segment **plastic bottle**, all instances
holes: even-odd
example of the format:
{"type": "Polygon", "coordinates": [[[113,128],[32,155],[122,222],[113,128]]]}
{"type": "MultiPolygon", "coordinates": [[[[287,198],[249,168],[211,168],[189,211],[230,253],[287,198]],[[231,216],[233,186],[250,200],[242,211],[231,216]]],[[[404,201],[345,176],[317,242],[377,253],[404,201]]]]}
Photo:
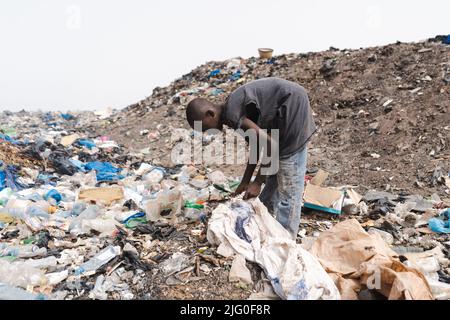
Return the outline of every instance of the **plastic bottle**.
{"type": "Polygon", "coordinates": [[[121,250],[120,246],[108,246],[97,254],[92,258],[83,264],[76,270],[76,274],[89,273],[94,273],[101,267],[110,261],[115,257],[120,254],[121,250]]]}
{"type": "Polygon", "coordinates": [[[0,257],[3,256],[13,256],[21,258],[27,258],[46,255],[45,254],[47,253],[47,249],[45,247],[39,248],[38,246],[30,244],[26,245],[23,245],[11,246],[6,243],[0,243],[0,257]]]}
{"type": "Polygon", "coordinates": [[[186,219],[193,221],[203,221],[206,219],[206,215],[204,211],[203,212],[204,206],[204,205],[200,203],[198,203],[191,201],[187,201],[185,204],[184,215],[186,219]]]}
{"type": "Polygon", "coordinates": [[[47,284],[47,279],[45,276],[43,271],[36,268],[25,265],[21,263],[10,262],[0,259],[0,282],[19,287],[26,288],[31,285],[32,286],[39,286],[47,284]]]}
{"type": "Polygon", "coordinates": [[[32,217],[40,217],[45,219],[49,219],[50,217],[50,215],[39,207],[39,206],[31,205],[33,206],[29,206],[25,211],[25,215],[32,217]]]}
{"type": "Polygon", "coordinates": [[[57,258],[54,256],[51,256],[40,259],[29,259],[22,262],[25,265],[36,268],[41,269],[47,269],[58,266],[57,265],[57,258]]]}
{"type": "Polygon", "coordinates": [[[71,234],[76,235],[80,234],[82,231],[82,224],[83,220],[96,219],[99,215],[99,207],[95,205],[92,205],[88,207],[83,211],[74,219],[72,221],[69,226],[69,230],[71,234]]]}
{"type": "Polygon", "coordinates": [[[14,287],[4,283],[0,283],[0,300],[45,300],[45,296],[41,294],[34,294],[20,288],[14,287]]]}
{"type": "Polygon", "coordinates": [[[96,205],[92,205],[88,207],[79,214],[78,218],[83,219],[92,219],[96,218],[99,214],[99,207],[96,205]]]}
{"type": "Polygon", "coordinates": [[[192,208],[186,208],[185,211],[184,215],[186,219],[193,221],[203,221],[206,219],[206,215],[203,210],[192,208]]]}
{"type": "Polygon", "coordinates": [[[190,179],[190,175],[186,168],[187,167],[183,167],[177,179],[179,183],[186,184],[188,183],[190,179]]]}
{"type": "Polygon", "coordinates": [[[164,176],[165,172],[163,169],[159,168],[155,168],[150,172],[148,173],[143,176],[143,180],[150,184],[150,185],[155,184],[156,184],[162,181],[164,176]]]}
{"type": "Polygon", "coordinates": [[[25,199],[35,201],[37,202],[38,201],[42,200],[42,196],[40,195],[36,192],[33,193],[28,195],[23,198],[25,199]]]}
{"type": "Polygon", "coordinates": [[[70,210],[72,216],[79,216],[85,209],[86,211],[86,204],[83,202],[76,202],[76,204],[75,202],[71,211],[70,210]]]}

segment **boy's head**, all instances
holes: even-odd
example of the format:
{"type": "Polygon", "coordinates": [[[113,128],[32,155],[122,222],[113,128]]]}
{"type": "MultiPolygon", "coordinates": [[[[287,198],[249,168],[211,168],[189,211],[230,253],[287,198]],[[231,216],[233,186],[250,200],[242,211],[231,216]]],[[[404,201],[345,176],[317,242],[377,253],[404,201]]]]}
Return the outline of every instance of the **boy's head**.
{"type": "Polygon", "coordinates": [[[194,129],[194,121],[202,121],[202,126],[201,130],[205,131],[209,129],[216,129],[223,130],[223,124],[221,120],[222,106],[218,105],[212,103],[206,99],[200,98],[196,98],[188,103],[186,110],[186,114],[187,120],[190,126],[194,129]]]}

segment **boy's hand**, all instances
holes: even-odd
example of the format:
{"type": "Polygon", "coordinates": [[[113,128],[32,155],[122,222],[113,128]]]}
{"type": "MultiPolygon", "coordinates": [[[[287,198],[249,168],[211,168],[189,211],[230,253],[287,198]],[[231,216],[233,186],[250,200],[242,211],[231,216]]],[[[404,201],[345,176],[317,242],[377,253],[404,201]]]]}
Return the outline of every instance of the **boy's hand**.
{"type": "Polygon", "coordinates": [[[233,195],[236,196],[240,195],[242,192],[246,191],[247,187],[248,187],[248,183],[247,183],[243,181],[239,184],[239,185],[235,191],[233,195]]]}
{"type": "Polygon", "coordinates": [[[260,194],[261,190],[261,184],[258,182],[253,182],[249,184],[246,190],[246,192],[243,198],[245,200],[257,197],[260,194]]]}

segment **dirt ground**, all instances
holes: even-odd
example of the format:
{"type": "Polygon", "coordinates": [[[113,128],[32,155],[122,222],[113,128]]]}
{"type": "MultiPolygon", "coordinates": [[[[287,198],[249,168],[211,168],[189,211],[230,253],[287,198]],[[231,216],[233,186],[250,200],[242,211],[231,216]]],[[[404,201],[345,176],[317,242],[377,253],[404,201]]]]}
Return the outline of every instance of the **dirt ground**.
{"type": "MultiPolygon", "coordinates": [[[[450,47],[442,44],[429,41],[420,43],[398,43],[385,46],[356,50],[341,50],[333,49],[323,52],[276,56],[273,63],[269,64],[257,58],[249,58],[243,62],[249,69],[241,83],[228,83],[217,86],[225,91],[215,97],[204,93],[191,96],[205,96],[217,101],[223,101],[229,92],[248,81],[267,76],[275,76],[294,81],[304,86],[308,91],[318,130],[309,145],[308,168],[322,168],[330,173],[328,185],[355,185],[361,193],[368,189],[389,190],[396,192],[418,193],[427,196],[437,192],[441,197],[447,197],[442,188],[433,184],[433,171],[440,166],[443,172],[450,172],[450,111],[450,47]]],[[[215,80],[207,77],[209,72],[224,65],[224,62],[210,62],[194,70],[165,88],[155,88],[153,95],[130,107],[112,119],[99,122],[93,128],[98,133],[109,135],[131,150],[150,149],[149,158],[166,166],[171,166],[168,149],[171,132],[169,128],[188,128],[184,111],[185,105],[170,98],[178,92],[190,88],[206,80],[213,84],[215,80]],[[146,130],[159,132],[161,136],[154,141],[139,132],[146,130]]],[[[245,166],[223,166],[219,168],[232,176],[240,176],[245,166]]]]}

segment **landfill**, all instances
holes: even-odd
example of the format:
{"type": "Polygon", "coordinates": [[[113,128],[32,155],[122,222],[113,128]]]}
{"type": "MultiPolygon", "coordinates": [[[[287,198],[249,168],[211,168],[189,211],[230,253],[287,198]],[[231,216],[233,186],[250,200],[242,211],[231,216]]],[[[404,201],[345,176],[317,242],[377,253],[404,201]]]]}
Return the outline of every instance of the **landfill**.
{"type": "MultiPolygon", "coordinates": [[[[40,300],[223,299],[275,299],[450,300],[450,140],[450,46],[437,38],[415,43],[399,43],[357,50],[331,48],[325,52],[275,55],[266,58],[250,57],[208,62],[163,88],[155,88],[151,96],[121,110],[51,112],[3,111],[0,115],[0,299],[40,300]],[[221,134],[215,136],[195,133],[186,125],[184,108],[189,100],[199,96],[222,102],[233,89],[249,81],[267,76],[276,76],[297,82],[307,88],[319,130],[310,142],[302,218],[297,239],[293,240],[258,199],[244,200],[233,195],[242,175],[245,162],[235,165],[216,164],[214,156],[199,163],[190,160],[192,155],[170,157],[176,145],[199,138],[204,152],[211,154],[225,144],[221,134]]],[[[234,135],[227,129],[223,136],[234,135]]]]}

